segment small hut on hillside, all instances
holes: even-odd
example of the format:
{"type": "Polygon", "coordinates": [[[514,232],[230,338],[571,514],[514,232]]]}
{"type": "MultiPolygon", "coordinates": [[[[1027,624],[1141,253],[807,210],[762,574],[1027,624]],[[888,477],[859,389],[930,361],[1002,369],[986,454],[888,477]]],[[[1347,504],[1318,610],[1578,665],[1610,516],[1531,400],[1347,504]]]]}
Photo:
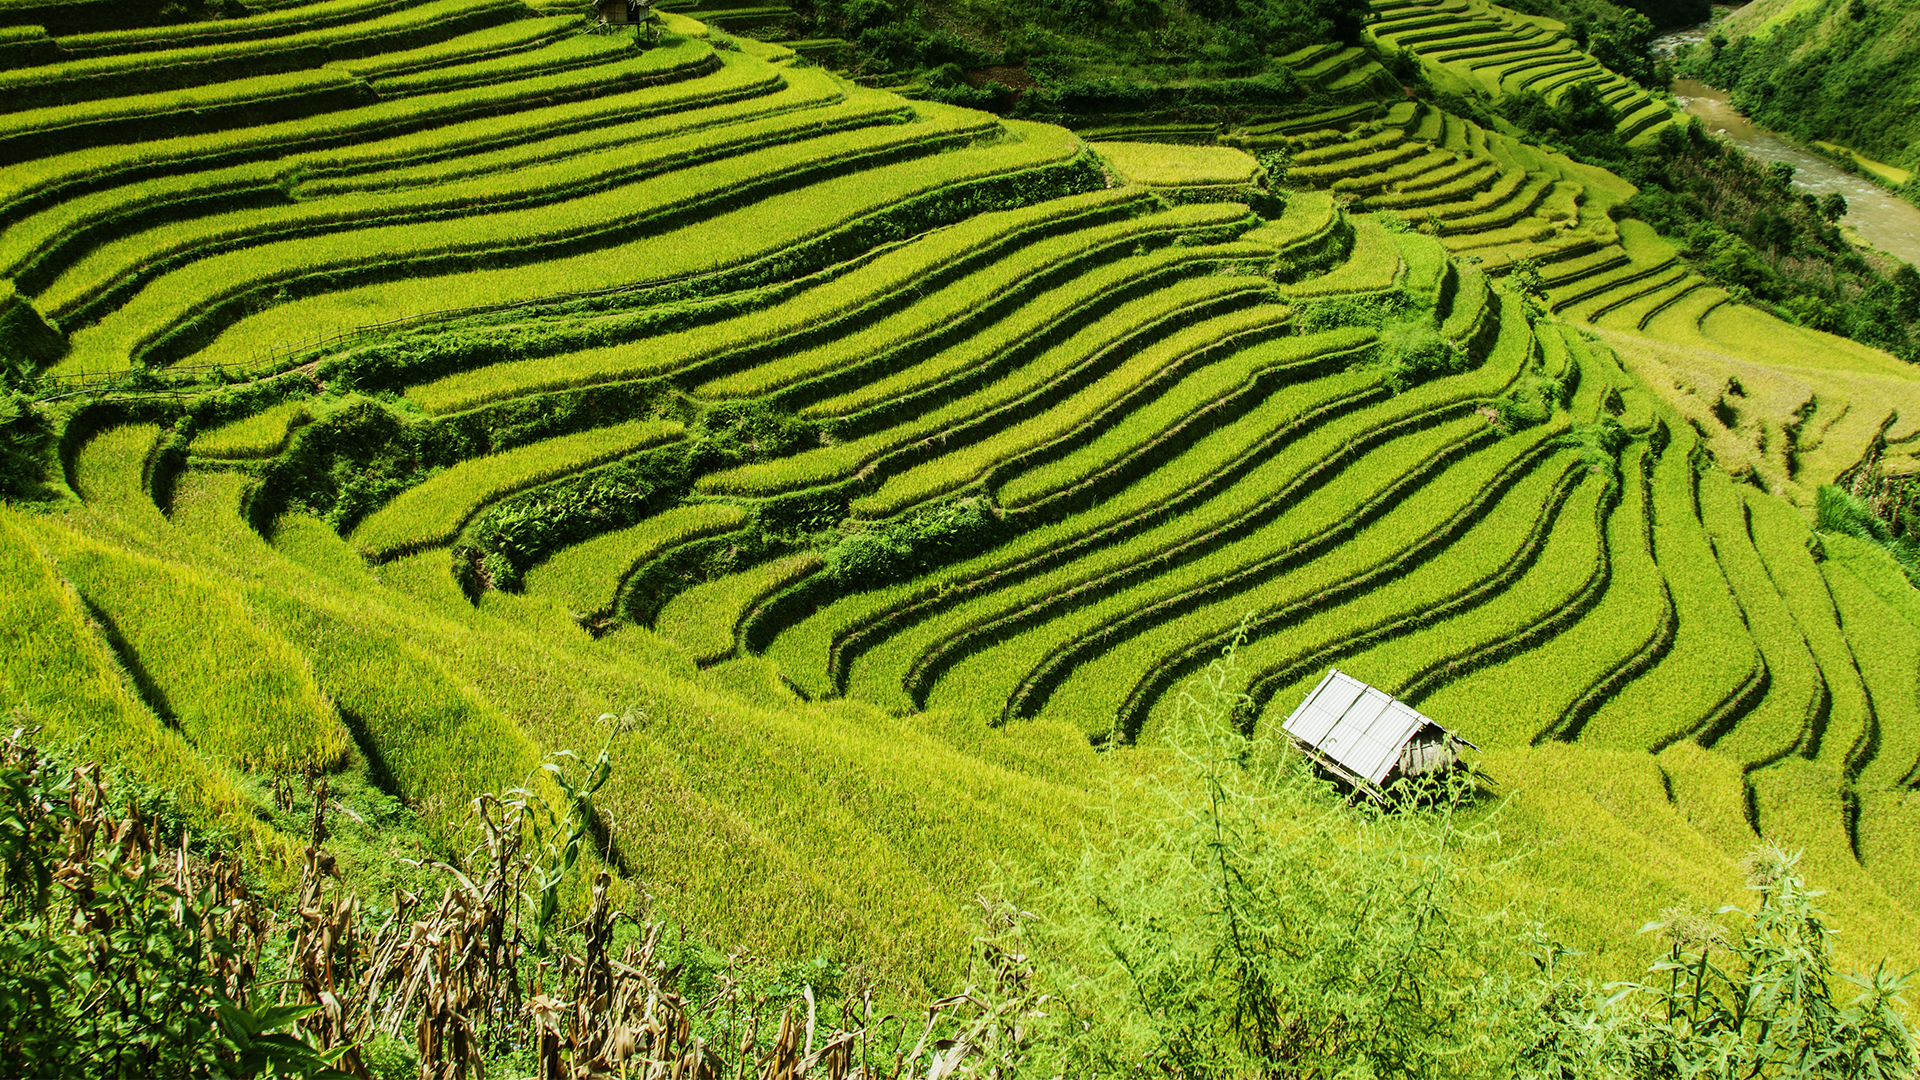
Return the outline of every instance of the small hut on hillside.
{"type": "Polygon", "coordinates": [[[1384,801],[1386,788],[1401,778],[1439,772],[1457,765],[1460,746],[1479,748],[1393,697],[1336,669],[1331,669],[1286,720],[1282,729],[1316,762],[1369,797],[1384,801]]]}
{"type": "Polygon", "coordinates": [[[613,26],[640,25],[650,22],[653,16],[651,4],[642,0],[595,0],[599,24],[613,26]]]}

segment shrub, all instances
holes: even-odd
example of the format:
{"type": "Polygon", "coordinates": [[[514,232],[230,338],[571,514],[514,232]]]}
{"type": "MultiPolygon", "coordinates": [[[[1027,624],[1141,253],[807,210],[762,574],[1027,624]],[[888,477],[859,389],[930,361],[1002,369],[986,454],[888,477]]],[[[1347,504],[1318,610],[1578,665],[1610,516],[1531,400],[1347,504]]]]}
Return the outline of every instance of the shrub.
{"type": "Polygon", "coordinates": [[[927,508],[875,527],[856,528],[842,535],[827,551],[823,559],[828,573],[848,587],[866,588],[906,580],[923,573],[932,567],[979,553],[1004,540],[1010,529],[984,497],[970,497],[927,508]]]}

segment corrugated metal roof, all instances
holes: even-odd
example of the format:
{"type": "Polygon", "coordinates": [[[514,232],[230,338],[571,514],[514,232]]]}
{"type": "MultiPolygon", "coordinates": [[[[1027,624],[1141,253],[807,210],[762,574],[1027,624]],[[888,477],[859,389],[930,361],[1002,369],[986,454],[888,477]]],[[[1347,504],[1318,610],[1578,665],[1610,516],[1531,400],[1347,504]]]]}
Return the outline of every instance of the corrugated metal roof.
{"type": "Polygon", "coordinates": [[[1346,769],[1378,786],[1397,763],[1401,748],[1424,726],[1434,721],[1379,690],[1331,668],[1283,724],[1283,731],[1310,745],[1346,769]]]}

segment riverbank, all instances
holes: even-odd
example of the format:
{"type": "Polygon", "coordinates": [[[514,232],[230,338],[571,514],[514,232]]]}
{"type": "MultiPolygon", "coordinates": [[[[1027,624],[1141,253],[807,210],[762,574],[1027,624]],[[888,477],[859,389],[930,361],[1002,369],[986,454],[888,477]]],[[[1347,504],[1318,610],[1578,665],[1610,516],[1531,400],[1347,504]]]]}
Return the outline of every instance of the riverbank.
{"type": "MultiPolygon", "coordinates": [[[[1920,265],[1920,209],[1887,189],[1864,171],[1848,171],[1816,150],[1797,146],[1779,134],[1758,125],[1733,107],[1726,92],[1693,79],[1677,79],[1670,88],[1686,113],[1700,117],[1708,131],[1725,138],[1758,159],[1794,166],[1794,188],[1820,197],[1836,191],[1846,199],[1849,211],[1840,221],[1869,246],[1907,262],[1920,265]]],[[[1904,171],[1875,162],[1896,174],[1904,171]]]]}

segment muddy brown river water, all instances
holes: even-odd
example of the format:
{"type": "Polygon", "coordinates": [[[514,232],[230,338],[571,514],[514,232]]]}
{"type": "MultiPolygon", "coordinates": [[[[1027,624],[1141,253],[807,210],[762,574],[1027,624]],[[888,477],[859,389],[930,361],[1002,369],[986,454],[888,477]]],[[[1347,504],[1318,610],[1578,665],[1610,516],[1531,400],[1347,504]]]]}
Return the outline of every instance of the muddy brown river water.
{"type": "MultiPolygon", "coordinates": [[[[1847,200],[1848,212],[1842,220],[1867,243],[1911,263],[1920,264],[1920,209],[1860,176],[1845,171],[1813,153],[1796,148],[1772,132],[1753,123],[1731,106],[1724,91],[1690,79],[1676,80],[1671,88],[1687,113],[1701,117],[1708,130],[1725,137],[1759,159],[1789,163],[1795,167],[1794,188],[1820,195],[1837,190],[1847,200]]],[[[1699,33],[1704,37],[1704,31],[1683,31],[1681,35],[1699,33]]]]}

